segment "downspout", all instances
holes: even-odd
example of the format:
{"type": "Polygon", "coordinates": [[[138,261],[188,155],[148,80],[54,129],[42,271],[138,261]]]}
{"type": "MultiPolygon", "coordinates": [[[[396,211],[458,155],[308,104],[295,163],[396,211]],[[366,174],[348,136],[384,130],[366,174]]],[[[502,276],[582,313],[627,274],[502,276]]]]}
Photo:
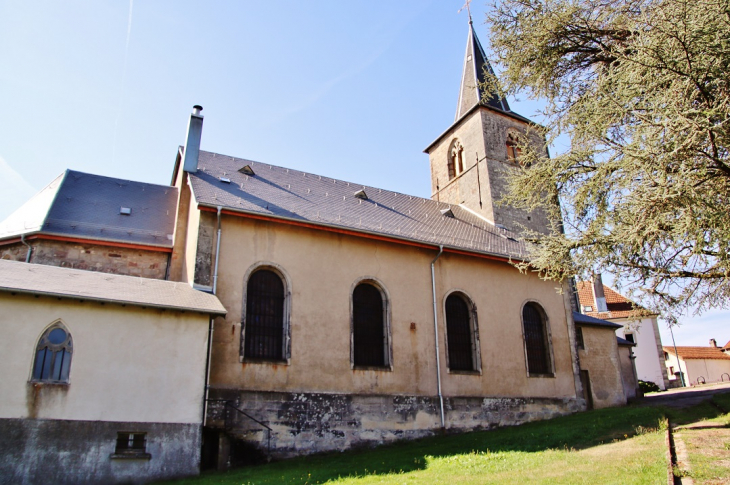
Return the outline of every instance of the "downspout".
{"type": "Polygon", "coordinates": [[[437,384],[437,390],[439,399],[440,411],[441,428],[445,429],[444,405],[441,382],[440,363],[440,356],[438,331],[437,304],[435,282],[435,274],[434,267],[436,262],[440,257],[443,252],[443,245],[439,245],[439,252],[431,263],[431,272],[432,294],[433,301],[434,323],[435,348],[436,358],[437,384]]]}
{"type": "MultiPolygon", "coordinates": [[[[212,341],[214,329],[214,317],[211,317],[209,322],[208,339],[206,362],[205,381],[204,406],[203,413],[203,426],[205,426],[207,419],[207,410],[209,391],[210,364],[212,351],[212,341]]],[[[217,236],[213,282],[212,291],[215,296],[217,289],[217,285],[219,262],[219,257],[221,234],[221,214],[222,206],[217,206],[217,236]]]]}
{"type": "Polygon", "coordinates": [[[213,282],[213,286],[212,290],[214,295],[216,294],[217,286],[218,275],[219,261],[219,256],[221,236],[221,213],[222,207],[218,205],[217,210],[217,233],[216,250],[215,257],[216,257],[214,269],[213,282]]]}
{"type": "Polygon", "coordinates": [[[29,263],[31,258],[32,252],[32,247],[25,241],[24,234],[21,234],[21,241],[28,249],[25,261],[27,263],[29,263]]]}

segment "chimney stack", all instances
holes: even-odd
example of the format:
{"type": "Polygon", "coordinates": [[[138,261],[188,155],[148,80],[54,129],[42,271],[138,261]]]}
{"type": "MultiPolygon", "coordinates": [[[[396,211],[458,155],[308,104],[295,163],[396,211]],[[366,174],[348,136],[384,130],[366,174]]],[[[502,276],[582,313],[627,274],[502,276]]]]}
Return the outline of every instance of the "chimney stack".
{"type": "Polygon", "coordinates": [[[594,299],[596,307],[597,312],[608,312],[602,279],[601,275],[600,273],[594,275],[592,279],[593,285],[593,289],[594,299]]]}
{"type": "Polygon", "coordinates": [[[198,160],[202,133],[203,117],[201,113],[203,106],[195,105],[189,120],[187,135],[184,150],[183,170],[194,174],[197,170],[198,160]]]}
{"type": "Polygon", "coordinates": [[[711,347],[717,348],[717,344],[715,339],[713,338],[711,338],[709,342],[711,347]]]}

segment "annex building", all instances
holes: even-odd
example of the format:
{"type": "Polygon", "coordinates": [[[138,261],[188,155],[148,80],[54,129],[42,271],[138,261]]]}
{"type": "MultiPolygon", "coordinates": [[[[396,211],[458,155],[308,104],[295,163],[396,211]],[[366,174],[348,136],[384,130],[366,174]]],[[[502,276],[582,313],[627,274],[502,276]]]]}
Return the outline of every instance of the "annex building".
{"type": "Polygon", "coordinates": [[[624,404],[630,395],[631,343],[616,341],[615,325],[579,314],[568,284],[561,295],[552,283],[518,271],[510,262],[526,258],[526,248],[519,238],[520,225],[543,231],[548,226],[544,214],[497,205],[511,172],[519,169],[519,142],[545,143],[529,134],[530,121],[510,110],[505,100],[484,92],[480,84],[489,65],[470,24],[456,119],[426,150],[430,160],[433,197],[426,199],[199,149],[204,118],[198,105],[190,116],[186,143],[177,150],[169,187],[66,171],[0,225],[0,259],[0,296],[12,303],[0,318],[6,336],[0,359],[8,377],[0,385],[0,450],[0,475],[18,477],[17,483],[38,483],[45,470],[74,469],[75,475],[54,474],[54,483],[123,483],[194,474],[199,466],[225,468],[246,460],[254,452],[281,457],[383,443],[433,434],[518,424],[597,407],[624,404]]]}

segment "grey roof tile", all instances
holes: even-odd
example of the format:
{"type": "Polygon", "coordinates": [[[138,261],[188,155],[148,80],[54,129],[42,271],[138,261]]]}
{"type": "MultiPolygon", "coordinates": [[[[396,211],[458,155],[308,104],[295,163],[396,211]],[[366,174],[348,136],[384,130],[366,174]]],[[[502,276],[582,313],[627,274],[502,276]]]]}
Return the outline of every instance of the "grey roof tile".
{"type": "Polygon", "coordinates": [[[216,296],[193,289],[189,284],[185,283],[126,276],[5,260],[0,260],[0,291],[47,295],[56,297],[109,302],[197,312],[216,315],[224,315],[226,310],[216,296]]]}
{"type": "Polygon", "coordinates": [[[525,247],[513,233],[496,227],[464,208],[404,194],[276,166],[204,151],[200,151],[198,171],[190,174],[190,180],[197,203],[209,207],[221,207],[239,212],[256,214],[381,235],[431,245],[437,245],[508,258],[524,258],[525,247]],[[248,164],[255,172],[254,177],[238,171],[248,164]],[[455,217],[446,217],[440,210],[450,207],[455,217]],[[364,200],[355,196],[358,190],[364,190],[368,198],[364,200]],[[221,178],[229,179],[230,183],[223,182],[221,178]]]}
{"type": "Polygon", "coordinates": [[[621,328],[622,325],[613,323],[608,321],[597,318],[577,312],[572,312],[574,321],[576,324],[594,326],[605,327],[614,329],[621,328]]]}

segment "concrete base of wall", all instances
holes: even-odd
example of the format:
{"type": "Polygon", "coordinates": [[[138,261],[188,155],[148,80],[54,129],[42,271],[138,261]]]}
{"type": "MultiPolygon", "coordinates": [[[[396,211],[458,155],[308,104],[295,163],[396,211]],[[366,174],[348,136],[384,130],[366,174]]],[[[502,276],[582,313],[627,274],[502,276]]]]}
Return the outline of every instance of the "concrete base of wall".
{"type": "MultiPolygon", "coordinates": [[[[414,439],[430,436],[441,431],[439,401],[437,397],[388,395],[364,395],[309,393],[288,393],[211,389],[209,399],[214,400],[226,400],[242,411],[272,428],[271,432],[244,415],[219,402],[209,402],[207,426],[227,429],[230,437],[247,443],[277,459],[312,453],[343,450],[355,447],[374,446],[402,439],[414,439]]],[[[551,418],[584,410],[585,400],[573,398],[444,397],[446,432],[459,432],[522,424],[531,421],[551,418]]]]}
{"type": "Polygon", "coordinates": [[[0,483],[17,485],[48,484],[138,484],[160,479],[197,475],[199,471],[201,428],[199,424],[142,423],[22,419],[0,419],[0,483]],[[150,455],[145,458],[113,458],[116,446],[117,432],[147,432],[146,453],[150,455]]]}

